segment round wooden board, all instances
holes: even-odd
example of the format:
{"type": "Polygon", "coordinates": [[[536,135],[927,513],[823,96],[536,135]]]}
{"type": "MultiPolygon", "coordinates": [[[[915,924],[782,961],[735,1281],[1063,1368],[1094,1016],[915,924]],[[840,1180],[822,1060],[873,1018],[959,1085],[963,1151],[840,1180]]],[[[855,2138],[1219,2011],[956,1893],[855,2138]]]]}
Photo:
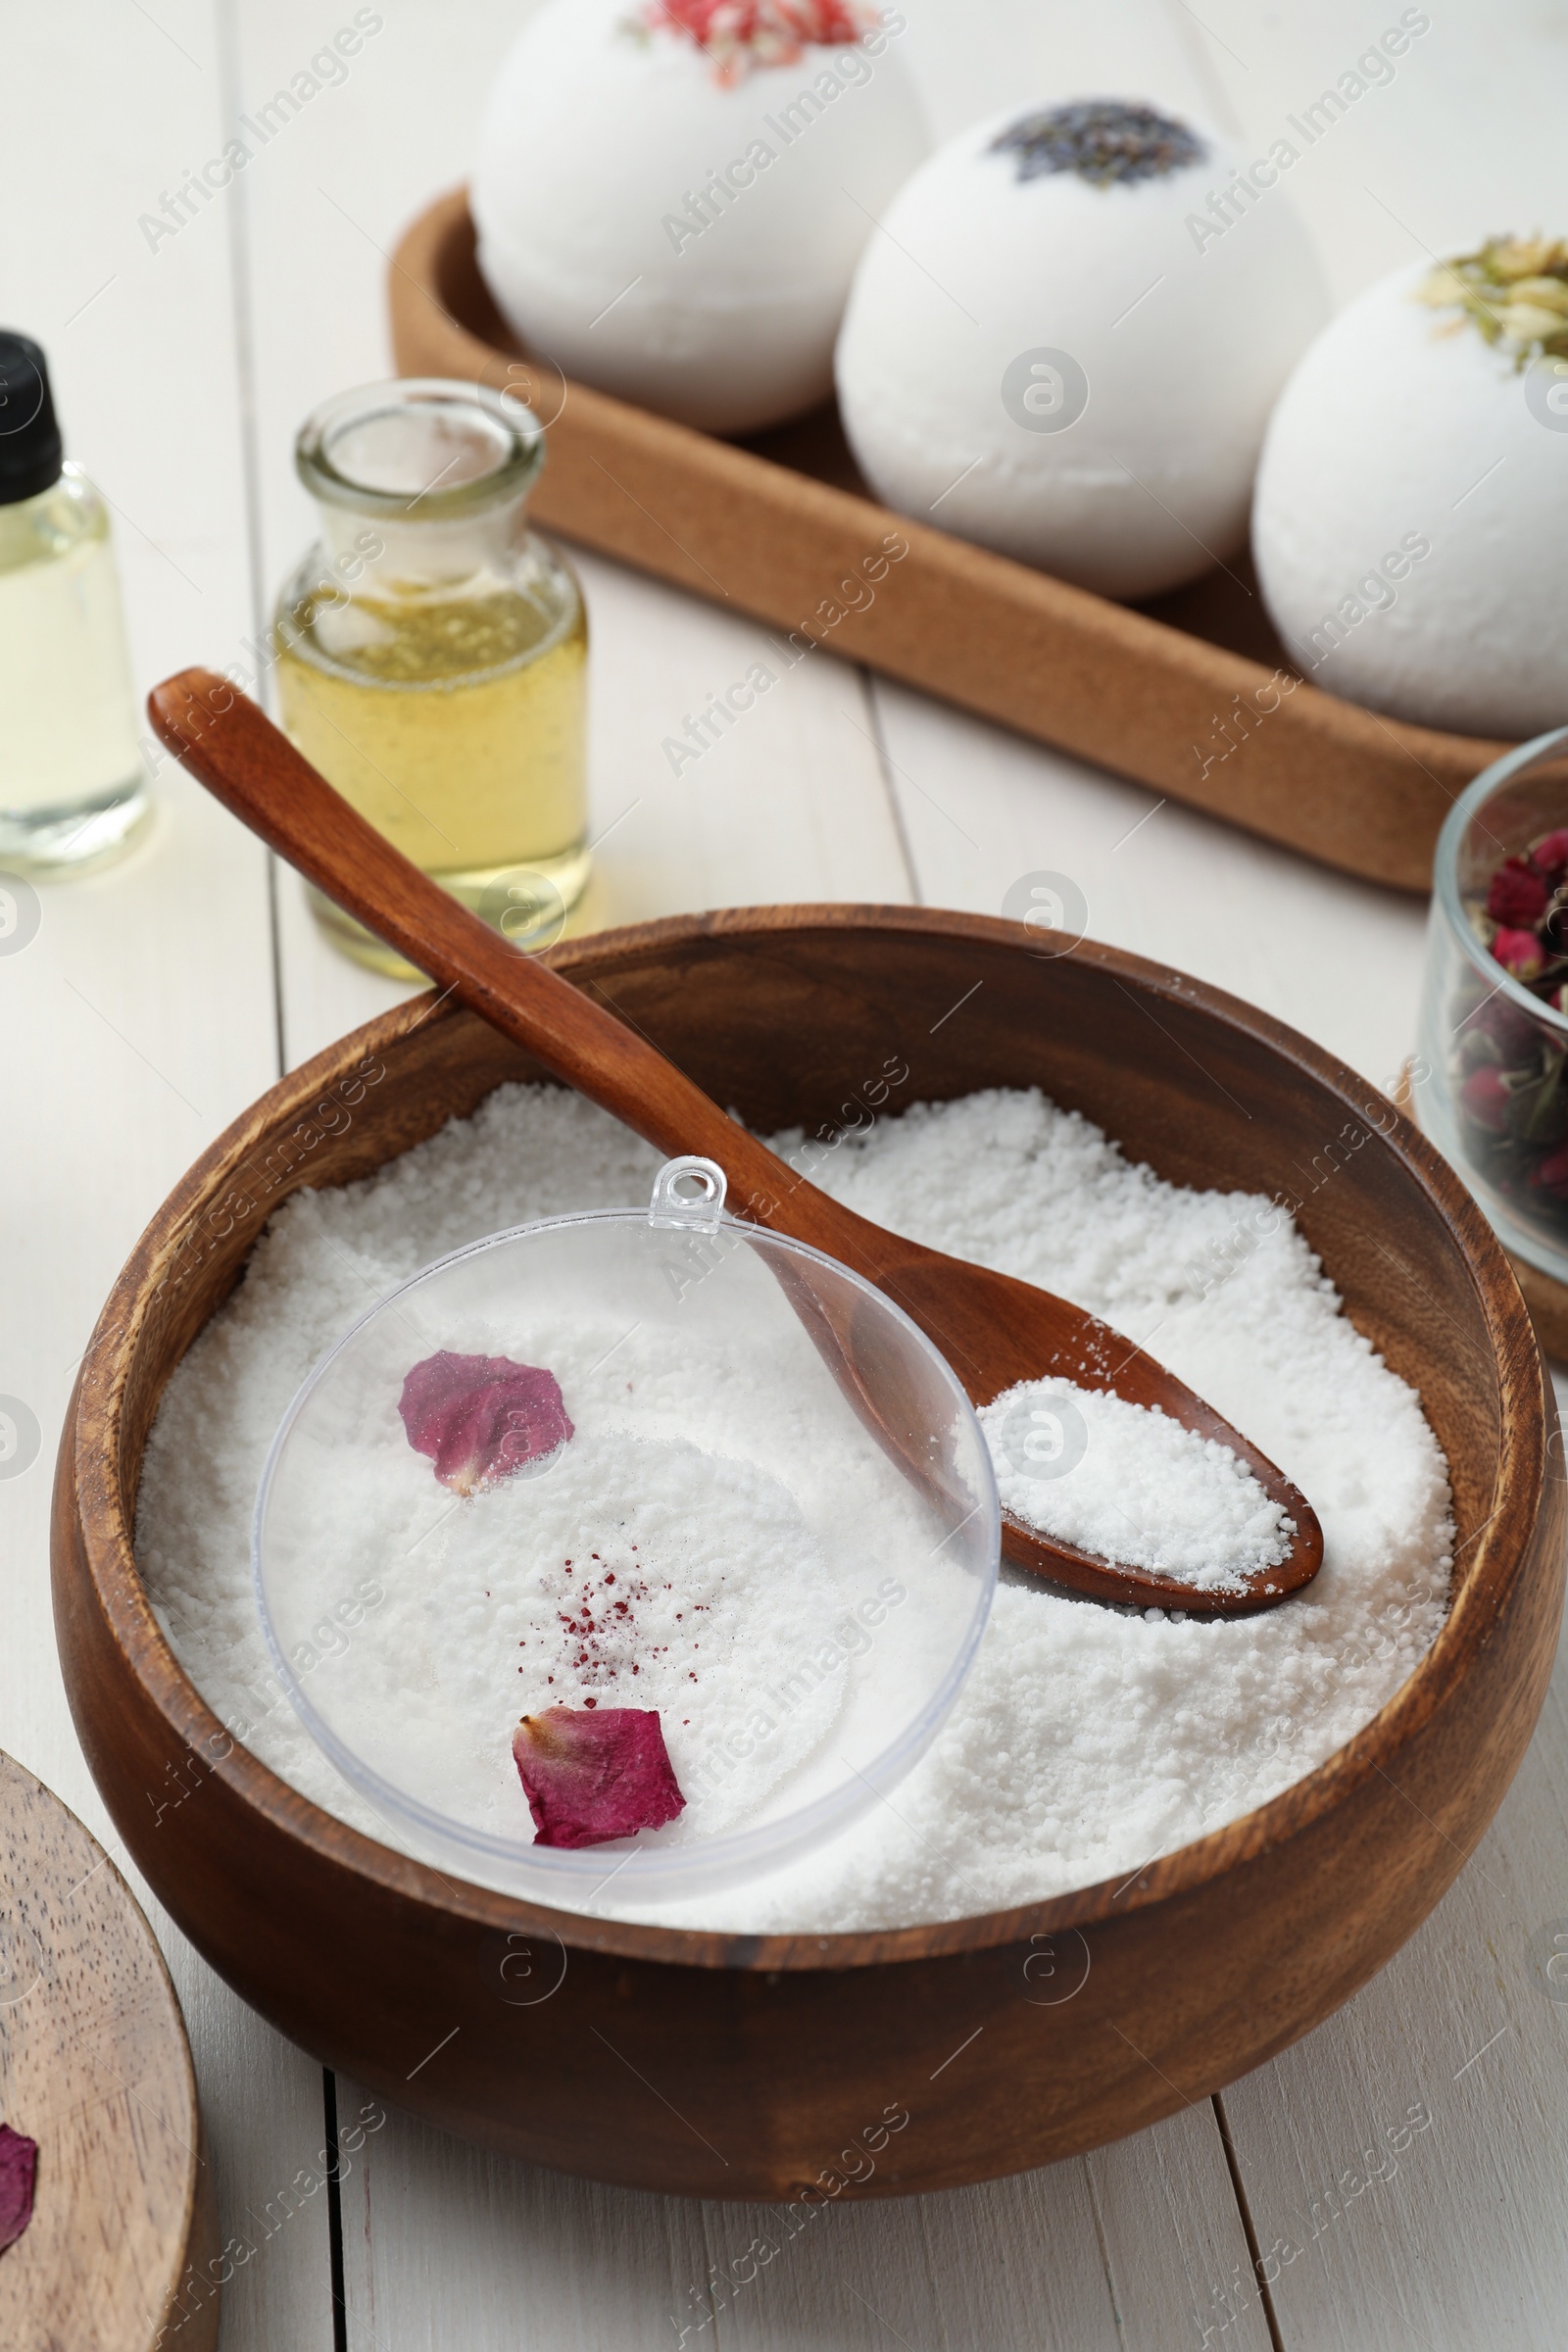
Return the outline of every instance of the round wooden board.
{"type": "Polygon", "coordinates": [[[12,1759],[0,1753],[0,2120],[39,2142],[31,2226],[0,2259],[0,2345],[10,2352],[149,2352],[160,2345],[211,2352],[218,2332],[217,2227],[211,2169],[202,2151],[195,2080],[180,2010],[158,1942],[124,1881],[94,1838],[59,1799],[12,1759]],[[201,2279],[193,2293],[186,2274],[193,2265],[201,2279]]]}

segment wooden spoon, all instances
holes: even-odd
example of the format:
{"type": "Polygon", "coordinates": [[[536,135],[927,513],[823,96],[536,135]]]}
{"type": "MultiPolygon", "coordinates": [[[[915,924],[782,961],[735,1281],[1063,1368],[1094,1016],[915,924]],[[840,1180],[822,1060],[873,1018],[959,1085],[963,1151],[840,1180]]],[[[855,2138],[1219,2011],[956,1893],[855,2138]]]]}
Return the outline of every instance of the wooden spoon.
{"type": "Polygon", "coordinates": [[[725,1170],[730,1208],[833,1256],[888,1294],[940,1348],[977,1407],[1021,1382],[1052,1376],[1161,1409],[1190,1431],[1230,1447],[1296,1526],[1289,1556],[1233,1592],[1206,1591],[1080,1550],[1006,1516],[1003,1538],[1006,1558],[1077,1592],[1122,1602],[1179,1608],[1193,1615],[1238,1615],[1271,1605],[1308,1583],[1322,1563],[1322,1530],[1307,1501],[1272,1463],[1205,1402],[1103,1321],[1029,1284],[938,1252],[869,1223],[811,1185],[721,1110],[649,1042],[469,912],[361,818],[245,696],[216,673],[195,667],[167,680],[149,696],[150,720],[161,739],[231,812],[332,900],[556,1074],[669,1155],[706,1155],[725,1170]]]}

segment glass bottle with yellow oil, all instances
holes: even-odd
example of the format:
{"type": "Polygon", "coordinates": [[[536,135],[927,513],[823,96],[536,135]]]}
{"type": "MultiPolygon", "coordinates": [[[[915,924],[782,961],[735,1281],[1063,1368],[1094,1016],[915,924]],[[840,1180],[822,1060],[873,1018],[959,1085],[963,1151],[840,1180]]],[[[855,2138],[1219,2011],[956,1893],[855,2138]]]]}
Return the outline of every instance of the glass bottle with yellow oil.
{"type": "MultiPolygon", "coordinates": [[[[481,386],[416,377],[361,389],[330,402],[308,418],[296,442],[296,468],[320,509],[321,536],[280,597],[273,628],[281,722],[293,742],[354,807],[423,869],[524,948],[549,943],[587,883],[585,724],[587,629],[580,588],[564,557],[526,525],[525,501],[544,461],[544,431],[525,407],[481,386]]],[[[314,908],[328,933],[357,959],[402,976],[409,968],[391,950],[314,890],[314,908]]]]}

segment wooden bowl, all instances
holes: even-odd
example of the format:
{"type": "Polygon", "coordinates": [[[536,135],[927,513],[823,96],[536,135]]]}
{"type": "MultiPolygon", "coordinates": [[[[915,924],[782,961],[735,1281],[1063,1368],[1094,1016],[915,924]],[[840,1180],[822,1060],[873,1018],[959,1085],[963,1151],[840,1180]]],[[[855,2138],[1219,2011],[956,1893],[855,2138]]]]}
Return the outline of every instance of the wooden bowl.
{"type": "Polygon", "coordinates": [[[118,1282],[87,1353],[60,1453],[54,1530],[55,1615],[72,1706],[92,1770],[128,1846],[181,1928],[242,1995],[316,2056],[437,2124],[517,2155],[619,2183],[725,2198],[834,2194],[853,2170],[874,2194],[967,2183],[1088,2149],[1215,2090],[1311,2029],[1379,1969],[1437,1902],[1495,1809],[1524,1751],[1545,1689],[1561,1611],[1565,1519],[1549,1391],[1526,1306],[1480,1208],[1417,1131],[1354,1075],[1259,1012],[1173,973],[1090,943],[1053,960],[1028,953],[1014,924],[936,911],[830,906],[681,918],[557,947],[556,966],[611,1000],[714,1095],[762,1130],[833,1121],[849,1091],[896,1053],[911,1065],[910,1099],[1038,1083],[1174,1181],[1288,1195],[1360,1329],[1420,1394],[1450,1463],[1459,1537],[1452,1615],[1428,1657],[1374,1722],[1310,1777],[1256,1812],[1121,1881],[1004,1913],[896,1932],[784,1938],[700,1934],[573,1917],[454,1882],[332,1820],[230,1740],[175,1661],[152,1615],[131,1555],[131,1521],[147,1431],[169,1373],[235,1282],[269,1211],[292,1190],[363,1177],[533,1065],[467,1012],[422,998],[369,1024],[271,1090],[204,1155],[159,1212],[118,1282]],[[189,1793],[160,1818],[149,1796],[176,1777],[189,1793]]]}
{"type": "Polygon", "coordinates": [[[1112,602],[878,505],[857,470],[834,407],[741,443],[722,441],[564,377],[548,361],[528,355],[503,322],[477,266],[474,228],[461,188],[433,203],[405,232],[387,275],[393,346],[400,371],[509,388],[549,429],[549,460],[531,503],[537,518],[579,542],[790,634],[780,664],[819,644],[1340,868],[1407,890],[1427,892],[1437,835],[1455,795],[1506,747],[1380,715],[1299,679],[1300,663],[1275,638],[1245,558],[1139,610],[1112,602]],[[888,534],[905,553],[884,558],[888,534]]]}

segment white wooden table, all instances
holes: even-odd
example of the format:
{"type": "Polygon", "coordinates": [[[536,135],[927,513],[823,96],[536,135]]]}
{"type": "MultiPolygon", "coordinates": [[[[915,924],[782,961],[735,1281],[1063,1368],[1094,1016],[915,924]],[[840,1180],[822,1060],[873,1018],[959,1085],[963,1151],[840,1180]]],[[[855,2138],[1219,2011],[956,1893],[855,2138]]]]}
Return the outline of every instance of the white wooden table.
{"type": "MultiPolygon", "coordinates": [[[[225,2352],[430,2352],[693,2345],[1137,2352],[1560,2346],[1568,2335],[1568,2002],[1543,1973],[1554,1924],[1568,1936],[1568,1688],[1561,1677],[1502,1813],[1429,1924],[1377,1981],[1307,2041],[1216,2098],[1099,2155],[977,2191],[852,2209],[702,2329],[700,2289],[750,2228],[731,2210],[603,2189],[485,2157],[395,2114],[350,2160],[337,2202],[317,2194],[265,2238],[256,2220],[361,2100],[245,2010],[150,1902],[185,2002],[226,2231],[258,2243],[225,2296],[225,2352]],[[1430,2120],[1393,2168],[1363,2154],[1418,2103],[1430,2120]]],[[[332,0],[2,0],[7,208],[0,316],[48,347],[68,441],[113,503],[139,684],[191,662],[253,661],[271,594],[311,533],[289,457],[294,426],[323,395],[386,372],[384,253],[416,208],[464,174],[484,88],[529,0],[377,0],[381,29],[199,217],[154,246],[138,223],[355,14],[332,0]]],[[[760,649],[749,623],[587,558],[594,643],[595,924],[716,905],[809,899],[915,900],[994,911],[1019,873],[1066,869],[1087,895],[1093,932],[1250,997],[1387,1085],[1411,1043],[1424,920],[1418,906],[1325,872],[821,656],[677,784],[660,739],[760,649]]],[[[72,1730],[55,1661],[45,1562],[49,1464],[75,1361],[118,1265],[157,1201],[215,1132],[278,1075],[398,994],[321,944],[290,877],[166,762],[155,836],[120,870],[46,894],[38,937],[0,965],[6,1140],[0,1181],[0,1389],[31,1404],[45,1437],[33,1468],[0,1484],[0,1741],[110,1836],[72,1730]]],[[[1491,230],[1568,229],[1561,165],[1568,73],[1565,0],[1432,0],[1433,27],[1291,175],[1341,298],[1424,248],[1457,249],[1491,230]]],[[[1310,12],[1250,0],[908,0],[910,56],[943,133],[998,104],[1105,90],[1200,108],[1258,151],[1399,16],[1398,0],[1315,0],[1310,12]]]]}

